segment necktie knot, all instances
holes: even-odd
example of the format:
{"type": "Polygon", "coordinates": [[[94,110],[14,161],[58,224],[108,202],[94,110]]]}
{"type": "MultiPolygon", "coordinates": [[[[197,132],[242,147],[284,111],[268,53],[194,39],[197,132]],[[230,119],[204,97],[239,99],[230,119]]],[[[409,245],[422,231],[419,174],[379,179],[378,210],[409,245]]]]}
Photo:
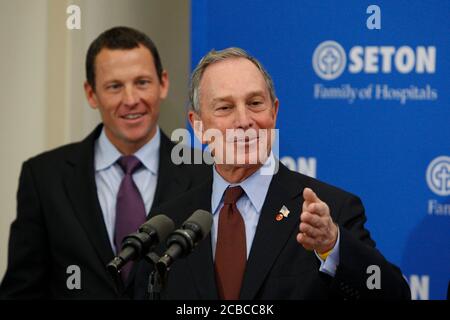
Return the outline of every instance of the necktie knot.
{"type": "Polygon", "coordinates": [[[225,192],[224,197],[224,205],[231,204],[235,204],[239,199],[242,195],[244,191],[241,186],[237,186],[235,187],[228,187],[225,192]]]}
{"type": "Polygon", "coordinates": [[[128,155],[130,156],[123,156],[118,159],[118,162],[120,166],[126,175],[132,175],[136,170],[142,166],[141,162],[138,158],[133,155],[128,155]]]}

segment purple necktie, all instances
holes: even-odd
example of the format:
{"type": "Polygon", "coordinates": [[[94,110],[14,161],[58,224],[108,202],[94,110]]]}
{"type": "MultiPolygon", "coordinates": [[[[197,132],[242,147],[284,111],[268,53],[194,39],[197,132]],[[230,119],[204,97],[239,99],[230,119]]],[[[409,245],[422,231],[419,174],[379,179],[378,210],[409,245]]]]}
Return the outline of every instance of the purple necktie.
{"type": "MultiPolygon", "coordinates": [[[[114,238],[116,249],[116,253],[120,251],[123,238],[131,233],[136,232],[141,225],[145,222],[146,216],[145,205],[138,189],[132,178],[132,175],[142,164],[139,159],[132,155],[128,156],[122,156],[118,161],[125,174],[119,188],[117,196],[116,210],[115,234],[114,238]]],[[[121,275],[125,283],[132,268],[132,263],[130,262],[122,268],[121,275]]]]}

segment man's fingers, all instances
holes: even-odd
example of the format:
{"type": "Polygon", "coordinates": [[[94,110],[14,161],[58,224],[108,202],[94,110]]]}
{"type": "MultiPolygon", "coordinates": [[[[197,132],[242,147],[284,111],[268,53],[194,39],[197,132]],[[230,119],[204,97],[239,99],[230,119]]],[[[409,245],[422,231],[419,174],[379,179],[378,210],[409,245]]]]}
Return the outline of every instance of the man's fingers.
{"type": "Polygon", "coordinates": [[[308,206],[312,203],[314,202],[315,196],[313,191],[309,188],[305,188],[303,192],[303,197],[304,199],[302,207],[302,211],[307,211],[308,206]]]}
{"type": "Polygon", "coordinates": [[[321,216],[326,215],[328,212],[328,207],[324,202],[320,202],[320,203],[315,202],[308,205],[305,211],[309,211],[309,212],[317,214],[321,216]]]}
{"type": "Polygon", "coordinates": [[[310,225],[306,223],[302,222],[301,224],[300,222],[300,227],[299,227],[301,232],[306,234],[309,237],[314,239],[315,238],[320,234],[319,230],[310,225]]]}
{"type": "Polygon", "coordinates": [[[314,241],[309,237],[305,234],[303,233],[299,233],[297,236],[297,241],[307,250],[313,250],[314,241]]]}
{"type": "Polygon", "coordinates": [[[321,201],[312,189],[308,188],[305,188],[303,192],[303,196],[304,200],[311,203],[314,202],[319,202],[321,201]]]}
{"type": "Polygon", "coordinates": [[[319,216],[310,212],[306,211],[301,213],[300,221],[306,223],[316,228],[319,228],[323,226],[323,223],[319,216]]]}
{"type": "Polygon", "coordinates": [[[302,209],[303,213],[305,210],[306,212],[308,207],[311,203],[305,200],[306,201],[303,201],[302,209]]]}
{"type": "Polygon", "coordinates": [[[311,188],[305,188],[303,192],[303,197],[304,199],[302,207],[302,211],[308,211],[312,212],[317,213],[320,215],[325,214],[326,210],[326,206],[321,205],[317,207],[313,206],[310,210],[311,205],[318,204],[324,204],[311,188]]]}

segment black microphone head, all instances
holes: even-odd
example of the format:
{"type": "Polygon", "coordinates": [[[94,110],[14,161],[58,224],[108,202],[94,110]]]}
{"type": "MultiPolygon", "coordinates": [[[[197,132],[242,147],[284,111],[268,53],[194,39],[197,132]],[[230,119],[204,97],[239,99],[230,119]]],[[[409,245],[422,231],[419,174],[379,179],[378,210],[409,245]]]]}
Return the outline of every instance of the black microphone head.
{"type": "Polygon", "coordinates": [[[183,228],[190,225],[190,224],[194,224],[199,230],[201,234],[201,239],[198,240],[202,240],[207,236],[211,229],[213,221],[213,217],[211,213],[207,211],[199,209],[198,209],[182,224],[183,228]]]}
{"type": "Polygon", "coordinates": [[[175,228],[175,224],[174,224],[173,220],[166,216],[161,214],[162,215],[157,215],[151,218],[140,227],[139,231],[147,233],[156,233],[159,242],[164,241],[175,228]]]}

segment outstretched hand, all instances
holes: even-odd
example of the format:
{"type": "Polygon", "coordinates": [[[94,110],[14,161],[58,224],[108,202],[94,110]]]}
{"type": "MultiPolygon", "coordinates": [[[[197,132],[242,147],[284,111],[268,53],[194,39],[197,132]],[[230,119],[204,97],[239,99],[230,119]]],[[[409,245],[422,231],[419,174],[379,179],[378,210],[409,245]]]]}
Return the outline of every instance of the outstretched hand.
{"type": "Polygon", "coordinates": [[[304,201],[300,218],[299,232],[297,236],[297,240],[306,250],[315,250],[317,253],[322,254],[327,252],[334,248],[337,240],[338,232],[338,227],[333,221],[330,214],[330,210],[327,204],[320,199],[318,197],[310,188],[305,188],[303,192],[304,201]]]}

